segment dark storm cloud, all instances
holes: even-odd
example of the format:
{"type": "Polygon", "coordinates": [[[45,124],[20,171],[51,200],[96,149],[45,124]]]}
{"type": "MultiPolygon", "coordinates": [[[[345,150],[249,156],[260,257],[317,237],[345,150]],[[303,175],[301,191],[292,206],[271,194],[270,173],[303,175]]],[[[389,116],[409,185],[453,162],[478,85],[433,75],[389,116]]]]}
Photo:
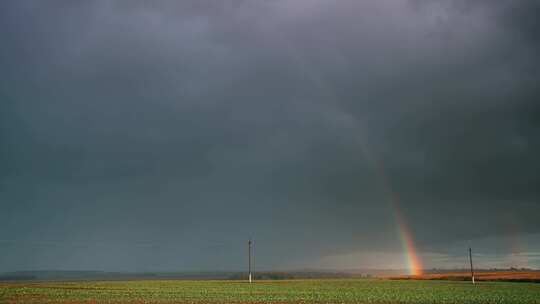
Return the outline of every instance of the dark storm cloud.
{"type": "Polygon", "coordinates": [[[284,266],[284,260],[312,260],[327,255],[355,252],[395,251],[398,245],[392,211],[377,168],[382,166],[421,247],[447,254],[449,244],[470,239],[540,232],[535,215],[540,213],[539,109],[538,6],[534,1],[425,1],[300,1],[292,3],[281,1],[116,1],[20,1],[1,4],[0,95],[0,198],[2,206],[0,239],[4,240],[3,268],[194,269],[230,269],[242,266],[242,243],[249,235],[257,239],[260,267],[284,266]]]}

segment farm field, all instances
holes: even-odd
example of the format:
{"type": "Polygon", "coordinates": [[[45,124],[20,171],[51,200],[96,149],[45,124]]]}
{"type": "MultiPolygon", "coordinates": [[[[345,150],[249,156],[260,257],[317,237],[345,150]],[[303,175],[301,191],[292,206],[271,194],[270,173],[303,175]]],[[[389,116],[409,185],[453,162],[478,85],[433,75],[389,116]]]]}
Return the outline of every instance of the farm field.
{"type": "MultiPolygon", "coordinates": [[[[535,282],[540,283],[540,271],[485,271],[483,272],[476,272],[475,277],[476,281],[504,281],[527,282],[535,282]]],[[[404,276],[390,277],[394,279],[409,279],[409,278],[417,280],[453,280],[470,281],[470,272],[450,272],[448,273],[441,273],[425,274],[418,276],[411,277],[409,276],[404,276]]]]}
{"type": "Polygon", "coordinates": [[[0,303],[120,303],[293,303],[540,303],[540,284],[530,283],[496,282],[482,282],[473,286],[470,282],[446,281],[363,279],[349,279],[345,280],[302,280],[280,281],[258,281],[251,284],[239,281],[184,281],[180,280],[130,281],[62,282],[0,283],[0,303]]]}

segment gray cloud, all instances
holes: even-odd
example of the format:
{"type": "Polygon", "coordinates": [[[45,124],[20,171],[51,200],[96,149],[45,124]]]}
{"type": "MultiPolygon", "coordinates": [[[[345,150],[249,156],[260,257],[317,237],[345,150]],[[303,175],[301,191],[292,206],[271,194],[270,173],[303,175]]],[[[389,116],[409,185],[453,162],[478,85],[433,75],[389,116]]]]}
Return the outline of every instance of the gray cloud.
{"type": "Polygon", "coordinates": [[[533,1],[427,1],[301,1],[293,3],[282,1],[166,1],[155,3],[140,1],[20,1],[0,4],[0,65],[0,204],[0,239],[8,240],[0,269],[42,268],[157,269],[234,269],[243,266],[242,242],[250,235],[257,240],[260,267],[275,268],[295,260],[315,260],[331,256],[385,251],[392,255],[400,248],[387,193],[377,171],[382,167],[422,250],[443,254],[453,252],[455,244],[469,239],[502,238],[513,232],[524,236],[540,232],[535,215],[539,213],[540,155],[538,89],[538,5],[533,1]],[[202,253],[213,244],[224,244],[218,252],[202,253]],[[96,244],[107,244],[109,254],[96,244]]]}

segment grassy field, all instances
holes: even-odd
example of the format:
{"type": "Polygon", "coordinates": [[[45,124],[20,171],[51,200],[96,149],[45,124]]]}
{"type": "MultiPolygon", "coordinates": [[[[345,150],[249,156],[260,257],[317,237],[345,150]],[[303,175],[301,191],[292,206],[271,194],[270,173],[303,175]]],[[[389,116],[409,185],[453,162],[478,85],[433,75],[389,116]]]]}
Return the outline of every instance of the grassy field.
{"type": "Polygon", "coordinates": [[[304,280],[282,281],[259,281],[252,284],[236,281],[122,281],[100,282],[52,282],[30,283],[0,283],[0,303],[540,303],[540,284],[526,283],[482,282],[474,286],[468,282],[444,281],[424,281],[364,280],[304,280]]]}

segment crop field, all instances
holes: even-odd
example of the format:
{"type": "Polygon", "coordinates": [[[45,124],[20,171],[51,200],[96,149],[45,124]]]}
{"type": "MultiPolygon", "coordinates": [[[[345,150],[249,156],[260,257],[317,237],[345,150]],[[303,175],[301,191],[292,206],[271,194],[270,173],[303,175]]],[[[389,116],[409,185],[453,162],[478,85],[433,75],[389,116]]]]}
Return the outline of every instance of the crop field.
{"type": "Polygon", "coordinates": [[[180,280],[128,281],[11,283],[0,283],[0,303],[144,303],[316,303],[540,303],[540,284],[530,283],[482,282],[473,286],[470,282],[448,281],[431,281],[367,279],[348,279],[346,280],[302,280],[280,281],[258,281],[251,284],[238,281],[184,281],[180,280]]]}
{"type": "MultiPolygon", "coordinates": [[[[479,272],[475,273],[476,281],[505,281],[528,282],[535,282],[540,283],[540,271],[486,271],[484,272],[479,272]]],[[[410,277],[412,276],[404,276],[390,277],[394,279],[407,279],[412,278],[416,280],[455,280],[470,281],[470,272],[451,272],[449,273],[441,273],[425,274],[418,276],[410,277]]]]}

